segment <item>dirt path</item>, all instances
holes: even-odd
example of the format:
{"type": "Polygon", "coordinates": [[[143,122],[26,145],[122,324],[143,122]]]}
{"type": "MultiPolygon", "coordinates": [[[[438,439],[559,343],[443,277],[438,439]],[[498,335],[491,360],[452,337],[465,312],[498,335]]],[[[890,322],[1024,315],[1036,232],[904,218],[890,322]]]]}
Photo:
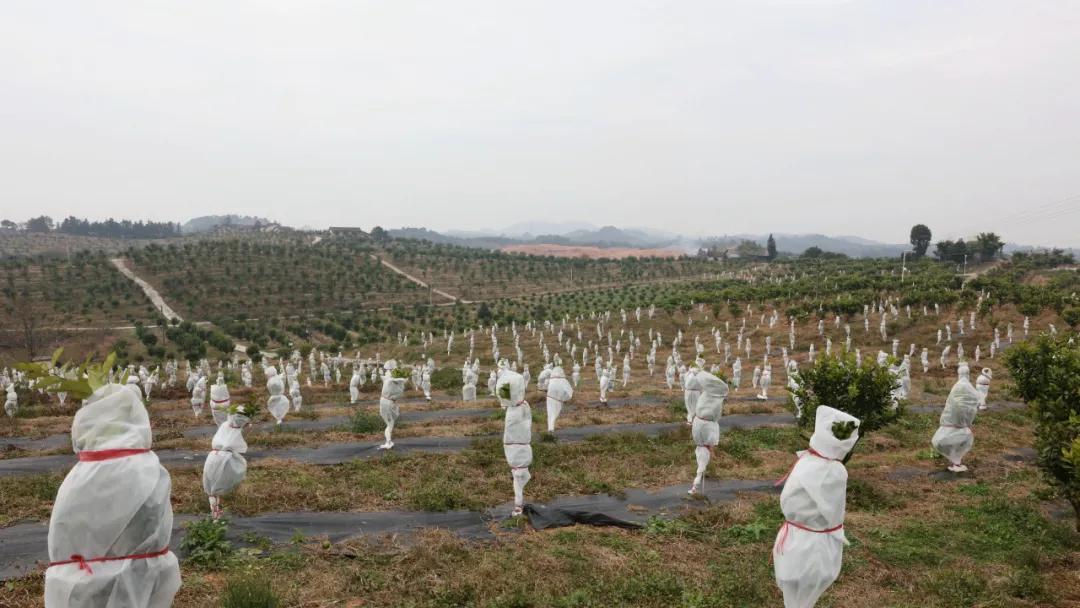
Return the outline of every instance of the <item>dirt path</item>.
{"type": "Polygon", "coordinates": [[[113,258],[109,260],[122,274],[137,284],[160,312],[168,320],[176,319],[179,322],[184,320],[166,303],[161,295],[154,287],[137,275],[127,266],[124,258],[113,258]]]}
{"type": "MultiPolygon", "coordinates": [[[[445,291],[432,287],[420,279],[408,273],[384,259],[374,255],[371,256],[379,261],[382,265],[412,282],[426,289],[431,289],[432,292],[452,301],[459,299],[445,291]]],[[[468,300],[461,300],[462,303],[467,304],[472,302],[468,300]]]]}
{"type": "MultiPolygon", "coordinates": [[[[172,308],[167,304],[159,292],[151,285],[127,267],[125,258],[113,258],[109,261],[125,276],[137,284],[166,319],[170,321],[174,319],[178,322],[182,322],[183,318],[172,308]]],[[[234,350],[239,353],[246,354],[247,345],[236,342],[234,350]]],[[[115,330],[134,329],[134,326],[109,328],[115,330]]],[[[77,331],[89,331],[95,328],[68,328],[77,331]]],[[[197,321],[195,325],[211,325],[209,321],[197,321]]]]}
{"type": "Polygon", "coordinates": [[[1001,259],[997,259],[966,274],[962,274],[963,280],[963,285],[967,285],[968,282],[983,275],[996,268],[1002,265],[1005,261],[1001,259]]]}

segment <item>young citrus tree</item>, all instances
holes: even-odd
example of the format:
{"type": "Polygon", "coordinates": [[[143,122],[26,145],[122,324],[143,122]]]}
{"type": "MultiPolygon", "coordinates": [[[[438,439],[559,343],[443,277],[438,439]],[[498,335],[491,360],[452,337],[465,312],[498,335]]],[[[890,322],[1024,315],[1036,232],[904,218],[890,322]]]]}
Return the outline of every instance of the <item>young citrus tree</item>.
{"type": "Polygon", "coordinates": [[[897,387],[898,381],[887,368],[871,360],[864,360],[861,365],[857,364],[854,355],[849,353],[832,356],[821,356],[811,365],[799,371],[797,378],[799,388],[793,391],[793,395],[803,404],[798,424],[804,428],[814,428],[817,406],[826,405],[850,414],[860,420],[859,435],[865,435],[878,429],[897,419],[901,415],[902,409],[892,407],[892,391],[897,387]]]}
{"type": "Polygon", "coordinates": [[[1018,343],[1008,350],[1006,361],[1015,385],[1015,391],[1033,409],[1038,464],[1045,476],[1074,507],[1077,529],[1080,530],[1080,346],[1068,343],[1068,338],[1043,335],[1034,341],[1018,343]]]}

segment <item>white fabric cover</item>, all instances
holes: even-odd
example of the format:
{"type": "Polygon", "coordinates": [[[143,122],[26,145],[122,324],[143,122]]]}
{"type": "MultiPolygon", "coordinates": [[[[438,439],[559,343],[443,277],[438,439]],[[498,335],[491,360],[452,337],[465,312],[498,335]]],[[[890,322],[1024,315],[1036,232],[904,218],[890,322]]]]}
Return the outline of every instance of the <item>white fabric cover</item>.
{"type": "Polygon", "coordinates": [[[383,384],[381,392],[379,409],[381,416],[386,424],[391,425],[396,421],[400,414],[399,407],[395,401],[402,396],[405,390],[406,378],[394,378],[390,371],[386,371],[383,376],[383,384]]]}
{"type": "Polygon", "coordinates": [[[215,424],[222,425],[228,418],[228,410],[231,404],[230,394],[226,385],[220,382],[212,385],[210,391],[211,407],[211,411],[215,424]]]}
{"type": "Polygon", "coordinates": [[[693,380],[694,375],[700,371],[696,367],[692,367],[682,374],[682,382],[684,390],[684,405],[686,410],[688,423],[692,423],[694,414],[696,410],[696,401],[700,393],[699,389],[695,388],[696,385],[693,380]]]}
{"type": "Polygon", "coordinates": [[[511,398],[507,400],[499,397],[500,404],[506,411],[504,426],[504,454],[509,465],[513,468],[526,468],[530,466],[532,461],[531,435],[532,423],[531,408],[525,400],[525,384],[524,379],[520,374],[507,370],[500,374],[496,388],[496,395],[501,391],[503,385],[509,384],[511,398]]]}
{"type": "Polygon", "coordinates": [[[601,402],[606,403],[607,401],[607,391],[611,384],[610,376],[607,368],[603,368],[599,377],[599,398],[601,402]]]}
{"type": "Polygon", "coordinates": [[[989,368],[984,368],[976,380],[976,388],[980,395],[980,406],[985,407],[987,402],[988,394],[992,377],[992,370],[989,368]]]}
{"type": "Polygon", "coordinates": [[[552,374],[552,370],[550,366],[545,366],[539,374],[537,378],[538,386],[539,390],[543,391],[547,389],[548,381],[552,374]]]}
{"type": "Polygon", "coordinates": [[[556,367],[545,380],[547,385],[546,403],[548,428],[549,431],[554,431],[556,421],[561,414],[563,405],[573,397],[573,388],[565,375],[564,370],[560,367],[556,367]]]}
{"type": "Polygon", "coordinates": [[[296,412],[301,410],[303,399],[299,382],[291,383],[289,394],[292,407],[292,411],[296,412]]]}
{"type": "Polygon", "coordinates": [[[812,608],[823,593],[836,579],[840,572],[844,545],[848,544],[842,527],[829,533],[819,532],[842,526],[845,520],[847,469],[841,461],[854,446],[858,438],[858,429],[846,440],[839,440],[832,434],[832,425],[837,422],[860,422],[856,418],[828,406],[821,406],[816,410],[815,429],[809,446],[821,456],[816,456],[807,451],[798,453],[798,460],[786,480],[780,499],[781,508],[787,522],[804,526],[808,531],[786,523],[781,527],[773,548],[774,570],[777,582],[784,596],[784,608],[812,608]]]}
{"type": "Polygon", "coordinates": [[[362,378],[359,370],[354,370],[354,371],[350,379],[349,387],[350,395],[350,403],[355,404],[358,400],[360,395],[359,386],[362,382],[362,378]]]}
{"type": "Polygon", "coordinates": [[[693,419],[692,434],[696,446],[710,447],[718,445],[720,434],[718,420],[722,416],[724,403],[729,391],[729,387],[724,381],[712,374],[703,370],[699,370],[691,376],[688,382],[688,389],[695,390],[698,394],[695,403],[695,411],[693,419]]]}
{"type": "Polygon", "coordinates": [[[220,497],[234,490],[246,477],[247,463],[243,455],[247,451],[248,447],[242,433],[250,418],[239,414],[230,414],[225,422],[220,425],[212,440],[212,450],[206,457],[203,472],[203,488],[209,497],[220,497]]]}
{"type": "Polygon", "coordinates": [[[200,415],[203,408],[206,396],[206,377],[199,377],[195,384],[192,392],[191,403],[194,412],[196,416],[200,415]]]}
{"type": "Polygon", "coordinates": [[[7,385],[5,401],[5,412],[8,417],[14,417],[18,409],[18,399],[14,383],[12,383],[7,385]]]}
{"type": "Polygon", "coordinates": [[[272,367],[268,367],[265,372],[268,379],[266,386],[270,395],[268,400],[267,409],[276,420],[279,425],[288,412],[290,407],[289,399],[283,394],[285,389],[284,383],[282,379],[278,374],[276,369],[272,367]]]}
{"type": "MultiPolygon", "coordinates": [[[[170,500],[171,478],[152,451],[96,462],[79,462],[68,473],[57,494],[50,521],[48,540],[50,561],[65,561],[78,554],[87,559],[154,553],[170,546],[173,516],[170,500]]],[[[92,573],[74,563],[48,567],[45,578],[45,608],[165,608],[170,606],[181,581],[177,558],[171,551],[158,557],[87,563],[92,573]]],[[[149,449],[151,445],[150,420],[144,405],[130,390],[119,384],[109,384],[95,391],[75,416],[72,427],[72,444],[75,452],[117,449],[149,449]]]]}
{"type": "Polygon", "coordinates": [[[953,465],[960,465],[963,458],[973,446],[974,436],[971,426],[975,419],[981,399],[981,396],[963,372],[967,370],[966,366],[961,366],[961,376],[951,390],[940,418],[939,427],[933,436],[931,442],[934,448],[953,465]]]}

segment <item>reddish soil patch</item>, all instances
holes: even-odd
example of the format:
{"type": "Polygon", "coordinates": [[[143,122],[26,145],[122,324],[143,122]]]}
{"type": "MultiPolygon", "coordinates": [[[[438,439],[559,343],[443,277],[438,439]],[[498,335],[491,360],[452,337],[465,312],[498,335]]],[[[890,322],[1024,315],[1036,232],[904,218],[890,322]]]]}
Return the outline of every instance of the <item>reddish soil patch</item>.
{"type": "Polygon", "coordinates": [[[677,248],[604,248],[592,246],[574,246],[551,244],[534,244],[532,245],[511,245],[503,247],[502,251],[512,253],[523,253],[533,255],[565,257],[582,257],[594,259],[604,258],[619,259],[629,257],[655,257],[674,258],[686,254],[677,248]]]}

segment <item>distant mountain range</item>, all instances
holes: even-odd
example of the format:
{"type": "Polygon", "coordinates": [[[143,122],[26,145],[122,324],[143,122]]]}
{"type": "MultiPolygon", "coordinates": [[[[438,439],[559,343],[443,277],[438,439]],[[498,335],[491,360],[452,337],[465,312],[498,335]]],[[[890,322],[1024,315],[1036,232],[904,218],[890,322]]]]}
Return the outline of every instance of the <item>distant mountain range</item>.
{"type": "MultiPolygon", "coordinates": [[[[511,245],[546,244],[608,248],[677,248],[691,254],[708,245],[736,245],[743,240],[754,241],[764,246],[770,234],[751,234],[747,233],[706,237],[692,237],[644,227],[597,226],[584,222],[524,221],[500,229],[452,230],[441,232],[422,227],[405,227],[386,230],[391,237],[426,240],[431,242],[478,248],[497,249],[511,245]]],[[[779,252],[797,255],[812,247],[853,257],[897,257],[912,248],[906,243],[886,243],[851,235],[795,234],[774,233],[779,252]]],[[[275,225],[271,220],[251,216],[231,215],[213,215],[193,218],[182,224],[181,231],[186,234],[205,232],[229,226],[275,225]]],[[[1005,252],[1038,250],[1045,248],[1007,243],[1005,252]]],[[[1080,254],[1078,250],[1072,249],[1073,254],[1080,254]]]]}
{"type": "Polygon", "coordinates": [[[638,229],[622,229],[612,226],[580,228],[564,232],[553,231],[559,227],[583,226],[579,224],[523,223],[498,231],[449,231],[441,233],[424,228],[407,227],[387,230],[394,238],[408,238],[425,239],[432,242],[453,244],[471,247],[498,248],[509,245],[530,244],[582,245],[606,248],[623,247],[637,248],[680,247],[689,251],[697,249],[683,244],[679,236],[638,229]],[[535,230],[541,231],[547,229],[553,232],[531,232],[535,230]]]}
{"type": "MultiPolygon", "coordinates": [[[[513,225],[501,230],[449,231],[442,233],[424,228],[410,228],[392,229],[388,231],[392,237],[423,239],[433,242],[485,248],[497,248],[514,244],[547,244],[592,246],[604,248],[678,248],[694,254],[700,246],[710,243],[737,243],[742,240],[751,240],[764,245],[769,234],[740,234],[701,238],[681,236],[673,233],[641,228],[620,228],[612,226],[595,227],[578,223],[561,224],[538,222],[526,222],[513,225]],[[558,230],[571,227],[575,229],[564,231],[558,230]]],[[[840,253],[853,257],[895,257],[910,249],[909,245],[881,243],[857,237],[810,234],[801,235],[775,234],[778,251],[799,254],[811,247],[818,247],[825,251],[840,253]]]]}

